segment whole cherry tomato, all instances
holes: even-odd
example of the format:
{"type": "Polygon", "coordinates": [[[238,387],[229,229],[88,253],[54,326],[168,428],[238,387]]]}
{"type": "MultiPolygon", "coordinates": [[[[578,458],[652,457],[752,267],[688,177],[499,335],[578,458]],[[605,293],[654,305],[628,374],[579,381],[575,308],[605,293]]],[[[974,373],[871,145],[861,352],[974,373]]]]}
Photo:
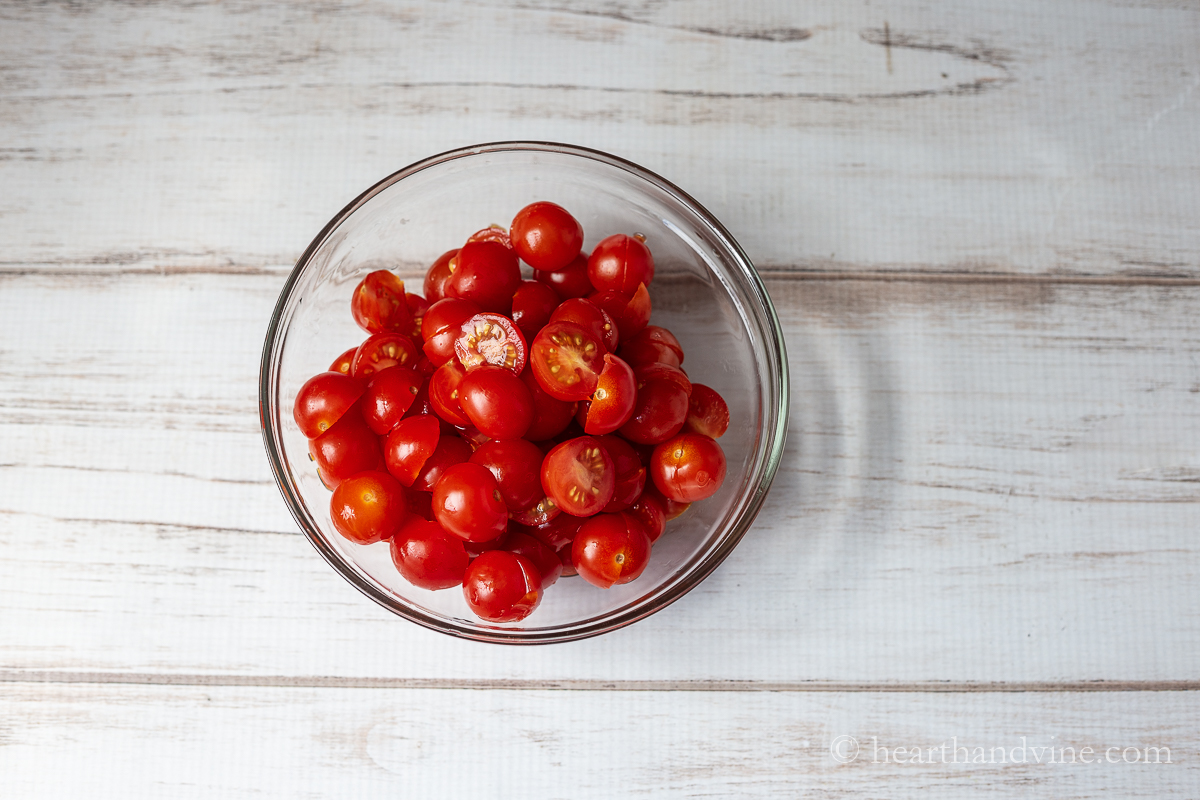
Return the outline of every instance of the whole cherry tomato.
{"type": "Polygon", "coordinates": [[[393,562],[403,577],[415,586],[429,590],[440,590],[461,584],[470,561],[463,540],[446,532],[438,523],[414,518],[394,535],[391,542],[391,554],[393,562]]]}
{"type": "Polygon", "coordinates": [[[659,495],[655,492],[646,492],[642,494],[626,513],[640,522],[650,539],[651,543],[657,541],[665,531],[666,513],[659,495]]]}
{"type": "Polygon", "coordinates": [[[651,543],[648,535],[639,522],[624,513],[601,513],[584,522],[572,543],[572,563],[578,574],[590,583],[601,588],[608,588],[615,584],[628,583],[641,575],[649,561],[651,543]]]}
{"type": "Polygon", "coordinates": [[[588,277],[587,262],[586,256],[581,255],[564,268],[554,272],[534,270],[533,275],[534,279],[544,283],[553,288],[560,298],[565,299],[587,296],[596,290],[588,277]]]}
{"type": "Polygon", "coordinates": [[[688,404],[688,395],[675,380],[664,377],[657,377],[639,382],[633,414],[619,430],[620,435],[631,441],[642,444],[656,444],[670,438],[679,432],[687,418],[688,404]]]}
{"type": "Polygon", "coordinates": [[[556,204],[542,201],[533,203],[521,209],[514,218],[510,230],[510,240],[518,255],[534,269],[552,272],[563,269],[579,256],[584,237],[582,226],[570,213],[556,204]]]}
{"type": "Polygon", "coordinates": [[[614,493],[612,498],[603,510],[610,513],[627,510],[642,495],[646,481],[646,469],[639,455],[629,443],[615,435],[605,435],[595,437],[613,461],[615,474],[614,493]]]}
{"type": "Polygon", "coordinates": [[[506,530],[508,518],[508,510],[503,501],[496,480],[490,471],[482,465],[466,462],[456,464],[446,469],[434,487],[432,506],[433,514],[443,528],[465,540],[483,542],[495,538],[506,530]]]}
{"type": "Polygon", "coordinates": [[[534,280],[524,280],[514,294],[512,305],[512,320],[521,330],[527,340],[532,339],[548,322],[551,315],[560,302],[559,296],[548,284],[534,280]]]}
{"type": "Polygon", "coordinates": [[[333,491],[331,502],[331,517],[335,528],[342,536],[358,544],[369,544],[391,538],[405,521],[406,505],[404,489],[389,473],[377,471],[368,471],[356,474],[341,481],[333,491]]]}
{"type": "Polygon", "coordinates": [[[593,437],[583,436],[559,444],[548,453],[543,461],[541,477],[543,487],[547,494],[562,511],[577,516],[589,516],[598,512],[611,501],[615,486],[616,474],[612,460],[602,445],[593,437]]]}
{"type": "Polygon", "coordinates": [[[412,325],[412,315],[406,300],[406,294],[403,282],[394,274],[386,270],[379,270],[370,273],[358,284],[352,296],[351,309],[354,320],[362,328],[372,334],[388,331],[408,334],[412,325]]]}
{"type": "Polygon", "coordinates": [[[302,433],[308,438],[315,438],[330,428],[366,391],[366,383],[339,372],[325,372],[311,378],[299,389],[294,406],[294,417],[302,433]]]}
{"type": "Polygon", "coordinates": [[[463,592],[468,605],[477,616],[492,622],[514,622],[525,618],[539,605],[543,593],[541,577],[535,565],[528,558],[501,550],[493,550],[480,555],[469,566],[463,579],[463,592]]]}
{"type": "Polygon", "coordinates": [[[654,276],[654,261],[649,249],[640,239],[622,234],[617,234],[603,239],[594,249],[588,261],[588,277],[597,290],[613,290],[630,294],[635,292],[639,284],[650,285],[654,276]]]}
{"type": "Polygon", "coordinates": [[[460,407],[473,425],[484,435],[496,439],[517,439],[524,436],[533,420],[534,410],[532,398],[525,385],[516,374],[503,366],[483,365],[466,372],[458,388],[460,407]]]}
{"type": "Polygon", "coordinates": [[[722,449],[712,438],[699,434],[685,433],[663,442],[655,448],[650,468],[651,476],[655,485],[663,495],[676,501],[689,503],[708,498],[718,491],[726,475],[726,460],[722,449]]]}
{"type": "Polygon", "coordinates": [[[551,396],[541,386],[533,372],[532,367],[527,366],[520,376],[522,381],[529,390],[533,404],[534,412],[533,420],[524,437],[531,441],[538,442],[549,439],[561,433],[571,422],[574,415],[576,406],[575,402],[563,401],[551,396]]]}

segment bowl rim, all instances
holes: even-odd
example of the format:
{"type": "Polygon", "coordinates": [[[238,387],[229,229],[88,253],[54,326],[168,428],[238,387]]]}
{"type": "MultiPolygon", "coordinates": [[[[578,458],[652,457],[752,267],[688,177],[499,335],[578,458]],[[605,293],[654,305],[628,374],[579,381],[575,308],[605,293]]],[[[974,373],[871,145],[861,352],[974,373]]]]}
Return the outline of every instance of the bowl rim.
{"type": "Polygon", "coordinates": [[[267,329],[259,373],[259,415],[264,445],[277,486],[298,526],[328,564],[359,591],[389,611],[429,629],[468,640],[506,644],[547,644],[589,638],[624,627],[666,608],[703,582],[728,556],[753,525],[776,474],[786,442],[790,405],[790,376],[783,331],[774,305],[753,263],[722,223],[695,199],[668,180],[631,161],[591,148],[556,141],[496,141],[457,148],[424,158],[386,176],[358,195],[327,223],[298,258],[282,288],[267,329]],[[752,287],[772,335],[763,338],[772,351],[764,355],[778,370],[775,425],[762,428],[762,437],[769,438],[760,475],[752,493],[722,540],[687,574],[647,601],[641,600],[588,623],[562,625],[540,630],[510,629],[462,624],[396,602],[395,598],[363,580],[313,529],[317,524],[303,511],[308,509],[291,482],[270,412],[272,394],[278,382],[272,357],[286,307],[303,270],[332,233],[359,208],[396,183],[423,170],[458,159],[508,151],[543,152],[575,156],[617,168],[650,183],[701,219],[733,258],[752,287]]]}

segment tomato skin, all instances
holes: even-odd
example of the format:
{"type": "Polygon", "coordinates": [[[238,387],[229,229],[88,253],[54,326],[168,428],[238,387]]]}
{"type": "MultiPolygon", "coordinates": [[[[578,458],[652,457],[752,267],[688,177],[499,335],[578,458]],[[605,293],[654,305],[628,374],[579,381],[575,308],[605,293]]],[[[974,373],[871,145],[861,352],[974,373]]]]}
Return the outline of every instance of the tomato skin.
{"type": "Polygon", "coordinates": [[[552,313],[549,323],[568,322],[578,325],[591,333],[594,339],[602,343],[609,352],[616,351],[619,340],[619,333],[615,322],[606,312],[587,299],[581,297],[564,300],[552,313]]]}
{"type": "Polygon", "coordinates": [[[637,386],[634,371],[623,360],[607,353],[604,357],[605,365],[598,379],[597,387],[591,399],[585,419],[584,430],[588,435],[604,435],[617,430],[629,420],[634,411],[637,394],[637,386]]]}
{"type": "Polygon", "coordinates": [[[690,507],[691,502],[680,502],[667,497],[660,492],[651,479],[647,484],[644,494],[644,499],[650,499],[655,502],[662,508],[666,522],[676,519],[690,507]]]}
{"type": "Polygon", "coordinates": [[[484,435],[494,439],[518,439],[524,436],[532,422],[534,413],[533,402],[528,390],[520,378],[508,369],[500,366],[484,365],[467,372],[459,386],[459,399],[461,408],[472,424],[484,435]]]}
{"type": "Polygon", "coordinates": [[[652,543],[658,540],[665,531],[666,513],[659,495],[653,492],[644,492],[626,512],[641,523],[652,543]]]}
{"type": "Polygon", "coordinates": [[[370,273],[362,279],[352,294],[351,309],[354,320],[363,329],[372,334],[388,331],[408,334],[412,325],[412,316],[406,300],[406,294],[403,282],[388,270],[378,270],[370,273]]]}
{"type": "Polygon", "coordinates": [[[391,556],[394,564],[401,575],[413,585],[426,590],[439,590],[460,585],[471,560],[461,539],[446,532],[438,523],[421,519],[413,519],[393,536],[391,543],[391,556]]]}
{"type": "Polygon", "coordinates": [[[562,573],[562,563],[555,549],[545,544],[527,533],[519,532],[513,532],[508,535],[504,545],[504,549],[514,554],[526,557],[533,563],[541,577],[541,589],[546,589],[555,583],[562,573]]]}
{"type": "Polygon", "coordinates": [[[363,418],[360,408],[357,404],[349,409],[324,433],[309,442],[309,450],[324,484],[332,490],[344,480],[360,472],[380,470],[384,468],[378,437],[370,430],[363,418]]]}
{"type": "Polygon", "coordinates": [[[575,516],[589,516],[598,512],[611,501],[615,487],[616,474],[612,459],[599,441],[588,435],[560,443],[544,457],[541,474],[542,485],[547,494],[562,511],[575,516]]]}
{"type": "Polygon", "coordinates": [[[463,462],[449,467],[442,475],[433,489],[432,510],[437,521],[449,532],[467,541],[482,542],[495,538],[506,530],[508,519],[508,510],[501,497],[496,480],[487,468],[478,464],[463,462]]]}
{"type": "Polygon", "coordinates": [[[450,467],[467,461],[472,453],[471,447],[463,440],[452,433],[442,433],[434,450],[426,459],[421,467],[412,488],[430,493],[435,487],[442,476],[450,467]]]}
{"type": "Polygon", "coordinates": [[[551,396],[564,401],[575,401],[587,399],[595,391],[599,375],[603,368],[605,347],[586,330],[572,322],[550,323],[540,331],[532,343],[530,363],[540,386],[551,396]]]}
{"type": "Polygon", "coordinates": [[[588,276],[587,265],[587,258],[581,255],[563,269],[555,272],[534,270],[532,278],[553,288],[562,300],[578,297],[583,297],[596,291],[588,276]]]}
{"type": "Polygon", "coordinates": [[[640,576],[648,563],[651,551],[651,543],[648,535],[639,522],[623,513],[612,514],[602,513],[584,522],[572,543],[572,564],[580,576],[590,583],[601,588],[608,588],[615,584],[626,584],[640,576]]]}
{"type": "Polygon", "coordinates": [[[384,458],[387,470],[405,487],[412,487],[427,460],[435,451],[440,438],[440,425],[438,419],[431,415],[419,415],[402,419],[387,435],[383,447],[384,458]]]}
{"type": "Polygon", "coordinates": [[[622,234],[615,234],[604,239],[598,243],[588,260],[588,274],[591,282],[597,290],[613,290],[633,295],[639,284],[650,285],[654,276],[654,262],[650,251],[640,239],[622,234]]]}
{"type": "Polygon", "coordinates": [[[629,443],[615,435],[602,435],[597,438],[614,463],[615,480],[613,497],[603,510],[610,513],[627,510],[642,495],[647,477],[646,469],[640,456],[629,443]]]}
{"type": "Polygon", "coordinates": [[[657,378],[639,383],[634,411],[630,418],[619,430],[620,435],[633,442],[641,444],[658,444],[676,435],[682,428],[687,417],[688,405],[688,395],[677,382],[666,378],[657,378]]]}
{"type": "Polygon", "coordinates": [[[370,336],[358,347],[350,372],[355,377],[367,381],[374,375],[392,366],[415,366],[420,357],[420,352],[410,338],[405,334],[390,332],[382,332],[370,336]]]}
{"type": "Polygon", "coordinates": [[[590,301],[605,311],[616,323],[620,340],[624,341],[634,336],[646,327],[651,315],[651,300],[644,284],[640,284],[632,296],[611,290],[595,292],[587,297],[590,301]]]}
{"type": "Polygon", "coordinates": [[[348,375],[350,374],[352,364],[354,356],[358,350],[358,346],[356,345],[341,354],[329,367],[329,372],[336,372],[348,375]]]}
{"type": "Polygon", "coordinates": [[[538,442],[549,439],[561,433],[570,423],[574,417],[576,404],[554,398],[543,389],[535,376],[531,367],[527,366],[520,377],[530,393],[534,410],[533,420],[525,435],[528,440],[538,442]]]}
{"type": "MultiPolygon", "coordinates": [[[[550,497],[544,496],[528,507],[520,511],[514,512],[510,515],[511,519],[520,524],[531,527],[540,526],[548,523],[561,515],[561,511],[550,497]]],[[[540,463],[539,461],[538,479],[540,484],[540,463]]]]}
{"type": "Polygon", "coordinates": [[[524,370],[527,362],[527,344],[522,332],[510,318],[500,314],[483,312],[474,315],[461,323],[458,336],[454,339],[454,350],[460,362],[468,372],[477,367],[488,364],[503,367],[518,375],[524,370]]]}
{"type": "Polygon", "coordinates": [[[628,341],[634,344],[652,343],[665,346],[673,351],[679,363],[672,366],[679,366],[684,361],[684,351],[678,340],[668,329],[655,325],[648,325],[628,341]]]}
{"type": "Polygon", "coordinates": [[[341,481],[333,491],[331,499],[331,516],[335,529],[345,538],[359,544],[371,544],[392,537],[405,522],[406,514],[405,491],[389,473],[377,471],[368,471],[356,474],[341,481]]]}
{"type": "Polygon", "coordinates": [[[527,340],[532,339],[549,321],[551,315],[560,302],[558,294],[548,284],[535,280],[524,280],[513,296],[512,309],[512,320],[521,330],[527,340]]]}
{"type": "Polygon", "coordinates": [[[519,256],[534,269],[552,272],[561,270],[579,256],[585,234],[578,221],[562,207],[550,202],[541,201],[525,206],[515,216],[510,227],[510,239],[513,247],[519,256]]]}
{"type": "Polygon", "coordinates": [[[455,361],[451,359],[438,368],[430,379],[428,392],[430,403],[437,416],[455,426],[466,427],[472,424],[470,418],[463,412],[461,404],[461,383],[467,372],[455,361]]]}
{"type": "Polygon", "coordinates": [[[338,372],[325,372],[310,378],[299,390],[294,405],[294,418],[302,433],[309,439],[316,438],[333,426],[341,417],[363,394],[368,389],[364,382],[338,372]]]}
{"type": "Polygon", "coordinates": [[[483,310],[506,314],[510,314],[512,298],[521,281],[518,259],[512,250],[494,241],[478,241],[467,243],[460,249],[456,258],[457,264],[446,285],[446,295],[470,300],[478,304],[483,310]]]}
{"type": "Polygon", "coordinates": [[[512,249],[512,243],[510,237],[509,232],[499,225],[492,225],[488,227],[480,230],[468,237],[467,242],[473,242],[488,241],[497,243],[507,248],[512,249]]]}
{"type": "Polygon", "coordinates": [[[678,368],[681,364],[677,354],[665,344],[647,340],[631,341],[622,344],[617,354],[635,368],[648,364],[659,363],[678,368]]]}
{"type": "Polygon", "coordinates": [[[433,364],[438,366],[455,357],[455,342],[461,334],[461,326],[464,322],[480,312],[480,307],[472,301],[456,298],[445,298],[431,305],[426,312],[422,323],[423,351],[433,364]]]}
{"type": "Polygon", "coordinates": [[[694,383],[689,398],[689,411],[684,431],[698,433],[714,439],[720,438],[727,431],[730,419],[728,406],[720,394],[706,385],[694,383]]]}
{"type": "Polygon", "coordinates": [[[420,374],[414,369],[408,367],[396,366],[384,370],[375,375],[367,386],[363,396],[362,407],[364,418],[370,428],[378,435],[385,435],[402,419],[414,402],[423,380],[420,374]]]}
{"type": "Polygon", "coordinates": [[[559,514],[549,521],[535,526],[530,526],[527,531],[533,537],[555,549],[561,549],[564,545],[569,547],[580,528],[587,518],[566,514],[559,514]]]}
{"type": "Polygon", "coordinates": [[[477,616],[491,622],[515,622],[525,618],[536,609],[543,596],[541,578],[535,565],[528,558],[502,550],[493,550],[480,555],[469,566],[463,579],[463,592],[468,605],[477,616]]]}
{"type": "Polygon", "coordinates": [[[708,498],[718,491],[726,477],[726,460],[722,449],[712,438],[699,434],[685,433],[663,442],[655,448],[650,467],[650,473],[656,487],[666,497],[677,501],[690,503],[708,498]]]}
{"type": "Polygon", "coordinates": [[[452,274],[451,263],[458,253],[458,249],[452,249],[442,254],[430,267],[426,274],[423,284],[423,295],[430,305],[446,297],[446,285],[452,274]]]}
{"type": "Polygon", "coordinates": [[[485,466],[495,477],[502,497],[508,510],[514,514],[529,509],[545,497],[540,478],[543,455],[539,448],[524,439],[518,438],[500,441],[491,441],[481,445],[472,455],[468,461],[485,466]]]}

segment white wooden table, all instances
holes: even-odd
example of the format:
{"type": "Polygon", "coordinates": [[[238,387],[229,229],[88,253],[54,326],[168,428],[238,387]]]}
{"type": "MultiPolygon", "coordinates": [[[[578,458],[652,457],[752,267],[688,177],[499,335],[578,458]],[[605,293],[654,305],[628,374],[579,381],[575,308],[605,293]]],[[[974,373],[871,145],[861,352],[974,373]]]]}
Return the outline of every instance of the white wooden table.
{"type": "Polygon", "coordinates": [[[26,3],[0,2],[0,672],[0,797],[1034,797],[1197,797],[1200,783],[1200,6],[1185,0],[756,2],[355,2],[26,3]],[[725,564],[685,600],[628,629],[576,644],[521,649],[457,641],[394,618],[334,575],[297,531],[270,477],[258,428],[255,376],[267,319],[291,264],[322,224],[363,188],[405,164],[455,146],[509,138],[565,141],[613,151],[682,185],[725,222],[764,274],[785,325],[793,378],[791,432],[784,464],[757,525],[725,564]]]}

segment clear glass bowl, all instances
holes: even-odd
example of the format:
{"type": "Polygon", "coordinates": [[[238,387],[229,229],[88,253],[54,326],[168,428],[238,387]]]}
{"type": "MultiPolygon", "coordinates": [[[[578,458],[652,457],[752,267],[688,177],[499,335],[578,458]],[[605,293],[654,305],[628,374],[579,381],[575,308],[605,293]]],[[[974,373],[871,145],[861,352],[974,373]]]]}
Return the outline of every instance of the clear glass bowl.
{"type": "Polygon", "coordinates": [[[356,588],[386,608],[417,623],[448,634],[489,642],[542,643],[579,639],[616,629],[649,615],[683,596],[716,568],[749,529],[773,479],[786,436],[789,387],[783,336],[771,300],[748,258],[722,225],[692,198],[662,178],[634,164],[597,151],[560,144],[505,141],[440,154],[396,172],[363,193],[329,223],[303,253],[284,286],[267,332],[260,372],[260,414],[266,450],[279,487],[295,519],[321,555],[356,588]],[[387,543],[363,546],[347,541],[335,532],[329,514],[330,493],[322,486],[291,411],[300,385],[366,336],[351,320],[350,292],[367,271],[393,269],[417,292],[426,269],[442,252],[460,246],[471,233],[492,223],[506,226],[521,207],[536,200],[551,200],[570,210],[586,230],[585,250],[612,233],[643,233],[656,261],[652,322],[670,328],[685,347],[688,376],[718,390],[729,403],[731,423],[721,442],[728,461],[727,479],[718,493],[668,524],[643,575],[631,583],[602,591],[578,578],[563,578],[548,590],[538,610],[519,623],[498,624],[483,622],[470,613],[459,588],[430,592],[410,586],[393,567],[387,543]]]}

